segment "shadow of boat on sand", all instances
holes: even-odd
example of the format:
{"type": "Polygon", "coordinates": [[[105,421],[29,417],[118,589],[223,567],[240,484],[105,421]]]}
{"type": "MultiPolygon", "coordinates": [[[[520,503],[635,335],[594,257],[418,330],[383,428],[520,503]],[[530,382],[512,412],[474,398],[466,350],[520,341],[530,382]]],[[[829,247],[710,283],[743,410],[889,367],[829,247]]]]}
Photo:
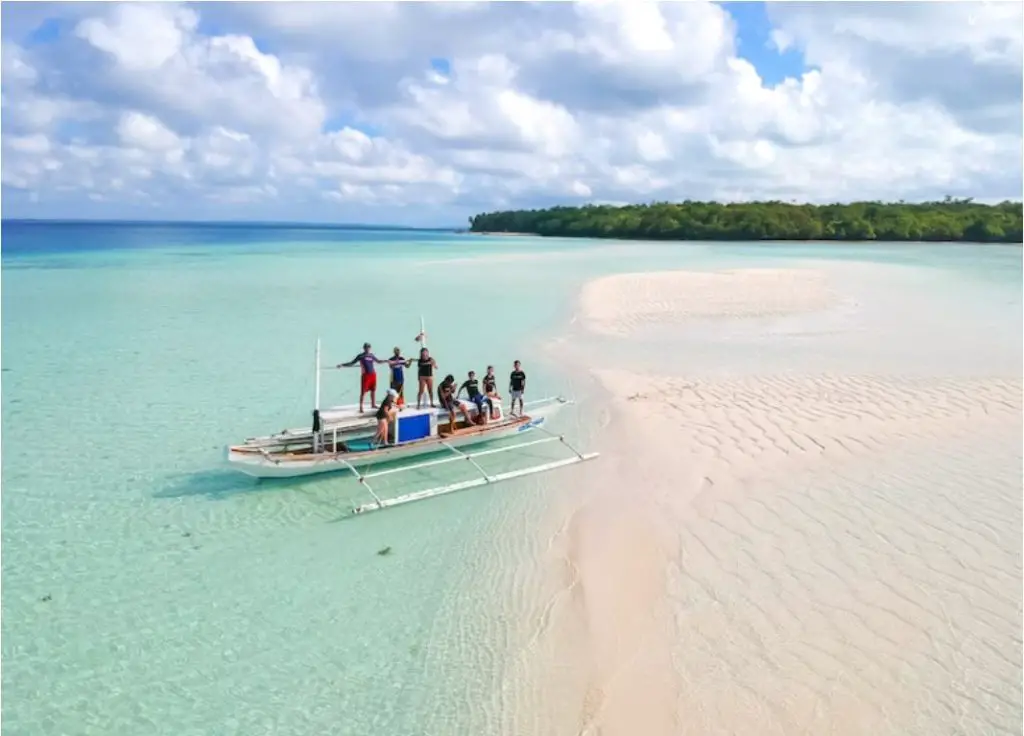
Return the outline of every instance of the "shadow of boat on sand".
{"type": "Polygon", "coordinates": [[[162,488],[153,494],[153,498],[170,499],[202,496],[215,500],[222,500],[237,496],[285,489],[297,485],[296,479],[287,478],[275,479],[257,479],[229,470],[210,470],[183,474],[174,477],[162,488]]]}

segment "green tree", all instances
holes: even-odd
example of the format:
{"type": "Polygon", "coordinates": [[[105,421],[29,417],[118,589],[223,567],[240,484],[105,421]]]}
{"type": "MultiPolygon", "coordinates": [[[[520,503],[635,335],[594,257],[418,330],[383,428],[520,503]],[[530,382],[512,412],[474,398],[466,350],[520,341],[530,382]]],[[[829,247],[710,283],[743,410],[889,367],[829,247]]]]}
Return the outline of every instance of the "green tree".
{"type": "Polygon", "coordinates": [[[734,240],[930,241],[937,242],[1022,243],[1024,209],[1020,202],[1005,201],[995,205],[978,204],[971,199],[946,198],[939,202],[909,203],[858,202],[822,205],[799,205],[776,201],[725,204],[687,200],[681,203],[656,202],[645,205],[560,207],[538,210],[504,211],[478,214],[470,218],[471,232],[522,232],[550,236],[721,241],[734,240]]]}

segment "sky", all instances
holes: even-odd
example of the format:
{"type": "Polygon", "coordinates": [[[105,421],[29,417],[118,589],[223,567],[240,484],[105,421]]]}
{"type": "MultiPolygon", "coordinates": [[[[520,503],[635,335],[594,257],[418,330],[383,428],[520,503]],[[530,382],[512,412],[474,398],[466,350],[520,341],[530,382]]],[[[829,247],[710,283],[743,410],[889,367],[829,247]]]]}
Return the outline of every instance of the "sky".
{"type": "Polygon", "coordinates": [[[591,2],[510,2],[10,3],[2,4],[1,210],[4,218],[264,220],[464,227],[468,216],[484,211],[580,204],[695,200],[824,202],[862,200],[935,200],[948,195],[986,201],[1022,198],[1022,2],[712,3],[591,2]]]}

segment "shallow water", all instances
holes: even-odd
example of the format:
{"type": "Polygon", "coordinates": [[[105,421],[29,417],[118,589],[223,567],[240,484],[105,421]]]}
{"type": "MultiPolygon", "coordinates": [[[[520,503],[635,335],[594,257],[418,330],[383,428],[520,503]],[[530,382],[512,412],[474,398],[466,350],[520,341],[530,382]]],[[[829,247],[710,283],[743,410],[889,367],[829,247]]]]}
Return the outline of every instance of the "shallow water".
{"type": "MultiPolygon", "coordinates": [[[[554,505],[580,492],[573,469],[342,521],[359,490],[340,476],[297,483],[256,483],[219,469],[222,446],[238,438],[306,423],[312,399],[312,346],[317,334],[324,339],[325,363],[349,359],[366,338],[383,354],[395,343],[409,350],[422,313],[443,373],[496,363],[502,373],[516,356],[525,361],[533,398],[557,392],[590,396],[587,379],[542,345],[567,332],[578,287],[588,278],[621,270],[784,263],[819,252],[800,248],[613,243],[399,233],[302,232],[285,229],[152,228],[19,231],[5,224],[3,235],[3,726],[12,733],[462,733],[547,732],[561,711],[529,683],[547,676],[535,663],[555,589],[539,566],[558,522],[544,519],[554,505]]],[[[993,261],[964,282],[1005,279],[1008,267],[1020,269],[1020,249],[987,249],[984,259],[957,246],[927,249],[930,264],[993,261]]],[[[325,404],[353,401],[355,373],[327,373],[324,379],[325,404]]],[[[914,261],[924,252],[873,246],[870,251],[830,250],[832,260],[871,257],[914,261]]],[[[559,426],[585,441],[595,438],[591,407],[562,416],[559,426]]],[[[454,478],[455,469],[412,480],[422,482],[454,478]]],[[[540,447],[518,462],[550,458],[540,447]]]]}

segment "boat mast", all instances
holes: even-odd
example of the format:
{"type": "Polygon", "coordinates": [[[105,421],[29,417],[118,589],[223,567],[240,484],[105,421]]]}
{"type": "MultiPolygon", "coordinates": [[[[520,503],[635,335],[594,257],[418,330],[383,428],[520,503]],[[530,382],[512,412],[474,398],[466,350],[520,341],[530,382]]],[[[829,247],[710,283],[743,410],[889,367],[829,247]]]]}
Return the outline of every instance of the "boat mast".
{"type": "Polygon", "coordinates": [[[318,336],[316,340],[315,357],[315,382],[314,405],[314,410],[319,412],[320,404],[320,375],[321,345],[320,337],[318,336]]]}
{"type": "Polygon", "coordinates": [[[321,368],[320,364],[321,356],[321,343],[319,335],[316,340],[315,355],[315,376],[313,422],[312,428],[313,440],[313,448],[314,452],[320,452],[322,445],[322,431],[320,415],[320,378],[321,368]]]}
{"type": "Polygon", "coordinates": [[[420,318],[421,327],[420,331],[421,339],[421,347],[427,347],[427,339],[425,329],[425,323],[422,314],[420,318]]]}

